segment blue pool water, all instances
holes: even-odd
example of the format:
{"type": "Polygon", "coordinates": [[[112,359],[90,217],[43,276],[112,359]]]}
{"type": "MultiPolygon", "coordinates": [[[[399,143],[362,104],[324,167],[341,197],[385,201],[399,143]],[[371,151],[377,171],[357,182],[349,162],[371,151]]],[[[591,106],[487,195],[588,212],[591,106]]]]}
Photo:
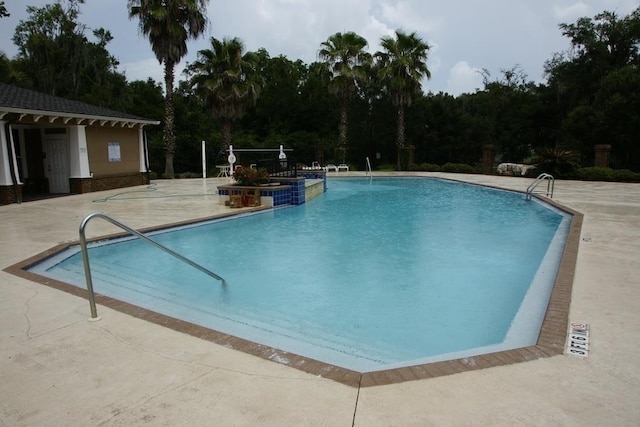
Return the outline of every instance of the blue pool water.
{"type": "MultiPolygon", "coordinates": [[[[92,245],[89,251],[96,292],[161,313],[304,356],[362,372],[473,355],[535,344],[546,308],[570,222],[570,216],[536,201],[525,201],[521,194],[435,179],[417,178],[383,178],[371,181],[362,179],[329,179],[327,193],[303,205],[188,226],[151,234],[152,238],[226,278],[227,287],[140,240],[105,241],[92,245]]],[[[85,288],[83,265],[78,247],[74,247],[30,269],[37,273],[85,288]]]]}

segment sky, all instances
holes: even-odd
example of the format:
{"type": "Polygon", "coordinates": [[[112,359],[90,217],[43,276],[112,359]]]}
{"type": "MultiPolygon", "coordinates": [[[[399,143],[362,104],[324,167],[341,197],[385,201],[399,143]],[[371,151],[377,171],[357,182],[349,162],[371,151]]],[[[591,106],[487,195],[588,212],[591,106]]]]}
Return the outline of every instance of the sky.
{"type": "MultiPolygon", "coordinates": [[[[423,82],[423,92],[444,92],[456,96],[462,93],[472,93],[483,86],[482,69],[489,72],[491,81],[501,79],[501,71],[519,67],[531,82],[544,82],[544,63],[556,53],[570,49],[570,40],[562,35],[558,25],[562,23],[574,23],[582,16],[592,17],[605,10],[616,12],[621,18],[640,6],[640,0],[429,0],[210,0],[208,8],[209,28],[201,39],[188,42],[189,53],[176,69],[177,79],[185,79],[181,72],[185,65],[196,60],[198,50],[211,48],[210,38],[240,38],[248,50],[266,49],[272,58],[282,55],[293,61],[299,59],[308,64],[317,61],[320,44],[336,32],[354,31],[369,41],[367,50],[373,53],[380,50],[379,39],[400,29],[408,33],[415,32],[430,46],[427,63],[432,76],[423,82]]],[[[90,29],[105,28],[115,37],[106,48],[120,61],[119,71],[124,72],[129,80],[145,80],[150,77],[159,82],[163,82],[163,69],[153,54],[147,39],[139,33],[137,20],[128,20],[127,0],[86,0],[78,20],[90,29]]],[[[26,5],[41,7],[56,0],[4,0],[10,17],[0,19],[0,50],[12,59],[17,53],[17,48],[11,41],[16,25],[27,17],[26,5]]],[[[89,29],[86,34],[92,40],[92,34],[89,29]]]]}

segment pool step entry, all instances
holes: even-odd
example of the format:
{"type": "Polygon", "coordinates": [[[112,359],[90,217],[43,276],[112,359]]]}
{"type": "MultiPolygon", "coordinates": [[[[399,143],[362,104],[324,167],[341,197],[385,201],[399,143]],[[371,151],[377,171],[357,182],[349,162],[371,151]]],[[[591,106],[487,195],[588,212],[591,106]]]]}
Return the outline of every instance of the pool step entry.
{"type": "Polygon", "coordinates": [[[95,321],[100,319],[97,313],[89,260],[85,232],[87,224],[94,218],[101,218],[126,231],[132,235],[158,248],[187,264],[216,279],[221,281],[223,286],[227,284],[226,280],[202,266],[187,258],[177,253],[165,246],[153,240],[132,228],[113,218],[105,214],[96,212],[89,215],[82,221],[79,229],[80,243],[89,298],[91,314],[90,320],[95,321]]]}
{"type": "Polygon", "coordinates": [[[542,173],[530,184],[526,191],[526,200],[531,200],[533,192],[537,186],[541,183],[545,181],[547,182],[547,186],[546,195],[548,197],[553,198],[554,184],[554,177],[547,173],[542,173]]]}

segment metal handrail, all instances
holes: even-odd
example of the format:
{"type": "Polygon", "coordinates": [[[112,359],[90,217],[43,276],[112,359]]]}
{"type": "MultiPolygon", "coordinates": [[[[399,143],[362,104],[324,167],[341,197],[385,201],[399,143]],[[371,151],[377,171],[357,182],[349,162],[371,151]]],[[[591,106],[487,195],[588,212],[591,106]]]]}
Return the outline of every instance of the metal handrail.
{"type": "Polygon", "coordinates": [[[552,198],[553,196],[555,181],[553,176],[547,173],[542,173],[528,186],[526,193],[526,200],[531,200],[532,195],[535,188],[542,182],[546,180],[547,182],[547,187],[546,196],[552,198]]]}
{"type": "Polygon", "coordinates": [[[366,167],[367,173],[365,174],[371,178],[373,177],[372,172],[371,164],[369,158],[370,157],[366,157],[366,167]]]}
{"type": "Polygon", "coordinates": [[[91,312],[91,321],[101,320],[97,313],[89,260],[85,233],[85,229],[89,221],[95,218],[101,218],[117,226],[133,235],[175,257],[191,266],[212,277],[221,281],[224,287],[227,283],[225,279],[187,258],[179,254],[126,225],[105,214],[96,212],[89,215],[83,220],[79,228],[80,243],[84,267],[91,312]]]}

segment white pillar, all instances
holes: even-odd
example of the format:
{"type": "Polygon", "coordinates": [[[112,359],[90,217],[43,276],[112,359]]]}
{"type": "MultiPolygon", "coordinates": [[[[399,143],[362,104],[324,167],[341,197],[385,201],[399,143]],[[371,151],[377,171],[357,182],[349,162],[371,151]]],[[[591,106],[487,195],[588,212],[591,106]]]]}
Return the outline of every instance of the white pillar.
{"type": "Polygon", "coordinates": [[[70,161],[70,178],[90,178],[91,174],[90,170],[86,137],[86,126],[82,125],[69,126],[70,161]]]}
{"type": "Polygon", "coordinates": [[[148,150],[145,146],[144,133],[142,125],[139,129],[138,139],[139,137],[139,164],[140,172],[148,172],[147,168],[148,160],[148,150]]]}
{"type": "MultiPolygon", "coordinates": [[[[5,127],[6,121],[0,121],[0,186],[9,186],[14,184],[12,179],[11,170],[11,166],[15,164],[15,159],[11,158],[12,153],[9,152],[7,146],[7,140],[10,139],[10,135],[5,135],[5,127]]],[[[18,177],[18,172],[19,171],[15,170],[15,176],[18,177]]]]}
{"type": "Polygon", "coordinates": [[[207,177],[206,170],[206,144],[204,140],[202,142],[202,172],[203,178],[206,178],[207,177]]]}

